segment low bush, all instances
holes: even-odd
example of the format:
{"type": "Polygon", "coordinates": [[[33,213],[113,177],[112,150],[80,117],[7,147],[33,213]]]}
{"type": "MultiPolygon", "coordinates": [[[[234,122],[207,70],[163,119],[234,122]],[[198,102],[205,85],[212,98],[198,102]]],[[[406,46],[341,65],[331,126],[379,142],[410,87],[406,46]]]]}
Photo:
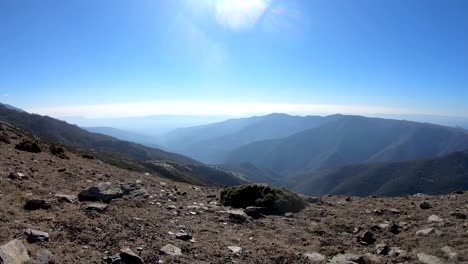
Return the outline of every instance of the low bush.
{"type": "Polygon", "coordinates": [[[257,206],[266,208],[266,212],[270,214],[283,214],[287,212],[297,212],[301,210],[305,207],[306,203],[299,195],[289,190],[282,188],[275,188],[267,185],[251,184],[246,185],[236,186],[227,188],[221,191],[220,201],[223,205],[230,206],[237,208],[245,208],[249,206],[257,206]]]}

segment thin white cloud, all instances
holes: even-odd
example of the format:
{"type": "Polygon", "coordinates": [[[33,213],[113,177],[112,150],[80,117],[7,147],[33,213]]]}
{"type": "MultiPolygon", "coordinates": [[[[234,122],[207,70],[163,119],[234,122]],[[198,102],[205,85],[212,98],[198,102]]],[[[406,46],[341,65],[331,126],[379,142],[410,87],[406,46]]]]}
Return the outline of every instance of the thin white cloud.
{"type": "Polygon", "coordinates": [[[273,113],[284,113],[302,115],[323,115],[339,113],[346,114],[359,114],[363,115],[382,114],[433,114],[427,112],[410,109],[374,106],[350,105],[320,104],[269,103],[241,102],[201,101],[196,102],[184,101],[177,101],[173,102],[157,102],[135,103],[109,104],[45,107],[25,109],[29,112],[56,117],[79,116],[89,118],[100,118],[133,117],[155,115],[217,115],[242,116],[259,115],[273,113]]]}
{"type": "Polygon", "coordinates": [[[255,25],[259,19],[267,9],[271,1],[272,0],[217,0],[215,3],[216,18],[219,23],[228,27],[232,29],[237,30],[251,27],[255,25]]]}

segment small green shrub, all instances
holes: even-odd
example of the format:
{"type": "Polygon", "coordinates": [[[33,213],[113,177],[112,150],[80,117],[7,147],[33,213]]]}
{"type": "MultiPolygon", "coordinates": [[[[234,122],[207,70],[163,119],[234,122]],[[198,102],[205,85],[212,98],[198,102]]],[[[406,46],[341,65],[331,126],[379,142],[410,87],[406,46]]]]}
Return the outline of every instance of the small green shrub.
{"type": "Polygon", "coordinates": [[[281,188],[274,188],[268,185],[248,184],[249,185],[244,185],[227,188],[221,191],[220,201],[223,205],[230,206],[237,208],[244,208],[251,206],[265,207],[267,212],[270,214],[283,214],[287,212],[297,212],[303,209],[307,203],[297,194],[289,190],[281,188]]]}

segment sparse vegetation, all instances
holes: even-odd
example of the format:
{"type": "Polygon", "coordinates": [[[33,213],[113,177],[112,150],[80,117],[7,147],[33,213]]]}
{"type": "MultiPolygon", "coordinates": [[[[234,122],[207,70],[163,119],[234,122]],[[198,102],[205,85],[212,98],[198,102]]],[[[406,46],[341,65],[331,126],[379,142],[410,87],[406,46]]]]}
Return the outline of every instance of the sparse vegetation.
{"type": "Polygon", "coordinates": [[[15,146],[15,149],[22,150],[20,151],[25,151],[35,153],[40,153],[41,151],[41,149],[37,142],[35,142],[27,139],[25,140],[24,140],[15,146]]]}
{"type": "Polygon", "coordinates": [[[287,212],[297,212],[303,209],[306,203],[300,196],[293,192],[286,189],[274,188],[267,185],[249,184],[247,185],[237,186],[224,189],[221,193],[220,199],[222,204],[238,208],[245,208],[249,206],[254,206],[265,207],[267,212],[270,214],[283,214],[287,212]]]}

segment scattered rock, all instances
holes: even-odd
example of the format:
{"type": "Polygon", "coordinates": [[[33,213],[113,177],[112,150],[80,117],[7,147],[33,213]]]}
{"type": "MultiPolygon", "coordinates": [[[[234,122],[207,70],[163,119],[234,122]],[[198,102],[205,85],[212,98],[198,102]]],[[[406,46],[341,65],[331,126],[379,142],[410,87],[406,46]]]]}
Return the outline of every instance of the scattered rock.
{"type": "Polygon", "coordinates": [[[178,208],[174,205],[168,205],[166,208],[166,209],[171,210],[175,210],[178,208]]]}
{"type": "Polygon", "coordinates": [[[304,195],[300,195],[306,202],[314,204],[323,204],[323,202],[321,198],[319,197],[308,196],[304,195]]]}
{"type": "Polygon", "coordinates": [[[361,243],[369,245],[369,244],[373,244],[375,241],[375,237],[374,239],[373,234],[371,231],[367,231],[363,233],[358,239],[361,243]]]}
{"type": "Polygon", "coordinates": [[[427,236],[431,234],[436,234],[437,236],[441,235],[441,232],[437,230],[434,228],[425,228],[427,229],[418,230],[416,233],[417,236],[427,236]]]}
{"type": "Polygon", "coordinates": [[[389,211],[390,212],[394,214],[401,214],[401,211],[395,208],[390,208],[389,211]]]}
{"type": "Polygon", "coordinates": [[[66,170],[66,168],[60,168],[56,171],[61,172],[65,172],[66,170]]]}
{"type": "Polygon", "coordinates": [[[231,220],[233,222],[242,223],[248,220],[248,216],[241,210],[229,210],[225,211],[219,211],[219,213],[226,214],[228,215],[230,221],[231,220]]]}
{"type": "Polygon", "coordinates": [[[28,210],[49,209],[51,208],[51,204],[47,201],[42,199],[32,199],[27,201],[23,208],[26,210],[28,210]]]}
{"type": "Polygon", "coordinates": [[[422,209],[428,209],[432,208],[432,206],[429,202],[425,201],[423,202],[418,206],[422,209]]]}
{"type": "Polygon", "coordinates": [[[228,248],[232,253],[236,254],[242,252],[242,248],[237,246],[228,246],[228,248]]]}
{"type": "Polygon", "coordinates": [[[304,255],[310,262],[315,263],[320,263],[326,260],[326,258],[325,256],[321,254],[316,252],[311,252],[313,253],[305,253],[304,255]]]}
{"type": "Polygon", "coordinates": [[[467,218],[466,214],[459,212],[453,212],[449,215],[456,217],[458,219],[465,219],[467,218]]]}
{"type": "Polygon", "coordinates": [[[31,229],[27,229],[25,232],[27,236],[27,240],[29,243],[42,242],[49,241],[49,234],[45,232],[40,231],[31,229]]]}
{"type": "Polygon", "coordinates": [[[176,239],[185,240],[183,241],[188,241],[192,239],[192,236],[186,233],[182,232],[178,233],[175,234],[176,238],[176,239]]]}
{"type": "Polygon", "coordinates": [[[23,141],[15,146],[15,149],[28,152],[35,153],[39,153],[42,151],[38,143],[30,140],[23,140],[23,141]]]}
{"type": "Polygon", "coordinates": [[[446,263],[442,260],[434,256],[423,253],[418,253],[417,256],[419,261],[425,264],[443,264],[446,263]]]}
{"type": "Polygon", "coordinates": [[[171,244],[166,244],[165,246],[160,249],[160,254],[165,255],[177,256],[181,256],[182,254],[182,253],[181,249],[171,244]]]}
{"type": "Polygon", "coordinates": [[[429,215],[428,222],[431,223],[442,223],[444,220],[438,216],[436,215],[431,215],[430,217],[429,215]]]}
{"type": "Polygon", "coordinates": [[[21,264],[26,263],[30,261],[30,257],[29,257],[27,248],[24,245],[20,240],[15,239],[11,241],[4,245],[0,246],[0,263],[11,264],[21,264]]]}
{"type": "Polygon", "coordinates": [[[366,262],[363,256],[356,255],[356,254],[347,253],[345,254],[340,254],[333,257],[328,263],[333,264],[351,264],[356,263],[361,264],[365,264],[366,262]]]}
{"type": "Polygon", "coordinates": [[[401,228],[403,228],[399,225],[394,223],[391,225],[390,226],[389,231],[394,234],[399,234],[401,232],[401,228]]]}
{"type": "Polygon", "coordinates": [[[141,258],[136,254],[129,248],[122,248],[120,251],[120,258],[123,263],[128,264],[142,264],[144,263],[142,258],[141,258]]]}
{"type": "Polygon", "coordinates": [[[94,203],[92,204],[87,205],[83,208],[85,208],[85,210],[93,210],[95,211],[102,212],[109,206],[106,204],[98,203],[94,203]]]}
{"type": "Polygon", "coordinates": [[[267,212],[266,213],[266,208],[262,207],[261,207],[250,206],[245,209],[244,208],[244,213],[251,217],[255,219],[258,219],[264,217],[264,216],[267,212]]]}
{"type": "Polygon", "coordinates": [[[94,156],[89,154],[84,154],[83,153],[82,158],[89,159],[94,159],[94,156]]]}
{"type": "Polygon", "coordinates": [[[121,190],[123,191],[123,195],[126,197],[130,199],[145,199],[149,197],[150,195],[148,192],[137,184],[136,184],[130,183],[132,184],[124,184],[120,186],[121,190]]]}
{"type": "Polygon", "coordinates": [[[76,203],[77,199],[77,197],[73,195],[57,194],[54,195],[54,196],[58,202],[75,203],[76,203]]]}
{"type": "Polygon", "coordinates": [[[455,249],[449,246],[444,246],[446,247],[441,248],[441,250],[450,260],[454,261],[458,261],[460,259],[460,255],[454,250],[455,249]]]}
{"type": "Polygon", "coordinates": [[[21,180],[29,178],[22,173],[20,172],[13,172],[9,174],[8,178],[10,179],[17,180],[21,180]]]}
{"type": "Polygon", "coordinates": [[[286,217],[293,217],[294,214],[291,212],[287,212],[283,215],[286,217]]]}
{"type": "Polygon", "coordinates": [[[390,249],[388,245],[386,244],[377,244],[376,247],[376,253],[379,255],[387,255],[389,253],[390,249]]]}
{"type": "Polygon", "coordinates": [[[122,264],[121,259],[119,254],[114,255],[110,256],[109,256],[104,259],[108,261],[106,262],[109,264],[122,264]]]}
{"type": "Polygon", "coordinates": [[[405,257],[407,256],[407,252],[406,251],[401,249],[398,247],[391,247],[390,250],[389,255],[392,256],[401,257],[405,257]]]}

